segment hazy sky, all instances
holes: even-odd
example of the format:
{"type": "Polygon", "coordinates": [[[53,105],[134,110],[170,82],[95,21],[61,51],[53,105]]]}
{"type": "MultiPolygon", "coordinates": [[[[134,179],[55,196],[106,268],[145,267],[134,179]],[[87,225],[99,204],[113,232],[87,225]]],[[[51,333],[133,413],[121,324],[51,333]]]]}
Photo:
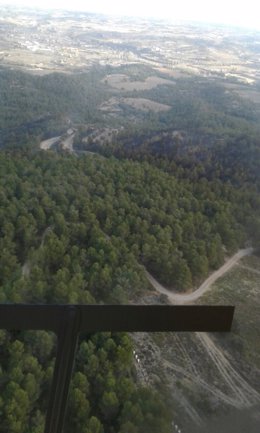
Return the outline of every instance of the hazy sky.
{"type": "Polygon", "coordinates": [[[53,8],[54,7],[68,9],[83,10],[91,12],[98,12],[138,16],[154,17],[172,19],[181,19],[205,21],[247,26],[260,28],[260,0],[214,0],[153,0],[131,0],[127,1],[123,0],[0,0],[0,4],[24,4],[32,6],[47,7],[53,8]]]}

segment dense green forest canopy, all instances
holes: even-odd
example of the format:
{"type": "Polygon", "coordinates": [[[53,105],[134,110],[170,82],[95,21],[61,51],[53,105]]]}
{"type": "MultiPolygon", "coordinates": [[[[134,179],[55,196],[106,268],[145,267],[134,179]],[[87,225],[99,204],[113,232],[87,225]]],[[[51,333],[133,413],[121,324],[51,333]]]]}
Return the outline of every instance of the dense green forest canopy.
{"type": "Polygon", "coordinates": [[[19,71],[0,68],[0,98],[1,102],[0,113],[0,129],[1,133],[0,146],[7,146],[16,147],[20,145],[27,145],[29,141],[36,144],[38,138],[51,136],[63,132],[70,122],[87,122],[98,121],[97,107],[106,96],[106,88],[102,84],[101,79],[104,75],[103,71],[94,69],[89,73],[84,73],[71,75],[61,74],[52,74],[41,77],[19,71]]]}
{"type": "MultiPolygon", "coordinates": [[[[93,303],[106,301],[119,302],[132,297],[147,285],[141,268],[127,244],[121,240],[120,234],[110,235],[110,230],[102,230],[106,211],[113,211],[110,200],[115,200],[115,179],[107,182],[115,167],[125,177],[117,162],[94,157],[78,159],[74,157],[51,154],[1,153],[1,302],[93,303]],[[107,188],[111,191],[106,201],[105,192],[107,188]]],[[[159,398],[153,392],[135,386],[132,359],[132,344],[126,335],[112,335],[108,333],[82,337],[70,396],[69,415],[66,425],[66,431],[85,432],[121,432],[170,431],[170,418],[159,398]]],[[[20,432],[38,432],[42,432],[49,388],[53,369],[54,337],[45,331],[37,332],[11,333],[1,330],[1,397],[0,404],[1,424],[0,431],[20,432]]]]}
{"type": "Polygon", "coordinates": [[[12,278],[11,291],[17,283],[22,285],[21,268],[26,262],[31,269],[20,299],[17,293],[12,301],[35,301],[56,302],[55,294],[63,281],[68,290],[63,295],[63,302],[82,302],[87,299],[87,292],[105,302],[119,302],[133,297],[146,285],[142,264],[162,281],[177,290],[186,289],[203,279],[210,269],[217,268],[223,261],[224,251],[233,252],[254,234],[254,241],[258,222],[259,196],[253,189],[235,188],[230,184],[202,177],[195,182],[186,178],[182,179],[148,163],[91,155],[80,157],[51,153],[1,152],[1,162],[1,243],[2,264],[1,273],[2,292],[10,299],[9,286],[12,278]],[[71,285],[80,288],[77,295],[72,295],[68,283],[71,278],[79,280],[71,285]],[[38,299],[35,283],[40,283],[41,293],[38,299]]]}
{"type": "MultiPolygon", "coordinates": [[[[0,143],[3,149],[0,153],[0,302],[25,303],[125,303],[138,301],[149,288],[145,269],[171,289],[182,291],[198,286],[208,274],[223,263],[225,256],[248,244],[258,247],[260,240],[259,155],[258,108],[233,92],[227,93],[224,84],[191,77],[179,79],[174,86],[162,86],[138,92],[138,96],[167,104],[176,101],[168,112],[143,114],[125,106],[117,119],[108,118],[99,111],[98,106],[116,93],[103,80],[107,73],[115,72],[112,68],[98,68],[88,73],[70,74],[54,74],[44,77],[0,69],[0,143]],[[38,151],[39,141],[63,133],[69,124],[77,127],[76,149],[87,149],[97,153],[83,155],[38,151]],[[83,142],[87,122],[97,125],[122,124],[125,128],[112,143],[106,145],[96,142],[83,142]]],[[[166,433],[172,431],[171,416],[157,394],[136,384],[131,339],[125,335],[105,334],[81,336],[70,396],[69,413],[65,431],[82,433],[166,433]]],[[[55,337],[47,332],[15,332],[0,331],[1,352],[0,385],[0,433],[42,433],[55,354],[55,337]]],[[[116,72],[128,73],[132,80],[142,80],[151,74],[150,68],[117,68],[116,72]]],[[[125,96],[136,97],[136,92],[126,92],[125,96]]]]}
{"type": "MultiPolygon", "coordinates": [[[[174,172],[156,167],[151,163],[91,155],[79,157],[51,152],[19,151],[3,151],[0,155],[1,184],[0,189],[0,211],[1,243],[0,248],[1,302],[64,303],[126,302],[137,299],[149,287],[144,272],[145,268],[170,287],[181,290],[194,286],[212,270],[221,265],[225,254],[234,251],[253,235],[257,243],[256,232],[259,228],[259,197],[253,190],[235,187],[218,179],[208,180],[205,176],[195,182],[174,172]]],[[[170,416],[154,393],[136,386],[133,380],[132,349],[130,339],[125,335],[112,335],[108,333],[82,339],[71,390],[67,431],[84,432],[170,432],[170,416]]],[[[10,333],[1,330],[2,353],[0,410],[2,421],[0,431],[16,433],[31,431],[42,432],[49,386],[53,369],[54,337],[46,332],[10,333]]]]}

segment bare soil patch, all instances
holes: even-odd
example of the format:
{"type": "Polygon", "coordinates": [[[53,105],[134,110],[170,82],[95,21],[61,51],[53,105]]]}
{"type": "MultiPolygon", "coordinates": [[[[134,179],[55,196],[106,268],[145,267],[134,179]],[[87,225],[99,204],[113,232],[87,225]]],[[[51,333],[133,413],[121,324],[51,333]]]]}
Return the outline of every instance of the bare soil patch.
{"type": "Polygon", "coordinates": [[[59,141],[61,137],[59,135],[58,137],[54,137],[46,140],[41,141],[40,146],[40,147],[42,150],[46,150],[50,149],[53,145],[59,141]]]}
{"type": "Polygon", "coordinates": [[[141,81],[136,80],[136,81],[131,80],[129,76],[125,74],[111,74],[113,75],[108,75],[101,81],[108,84],[112,87],[118,90],[127,91],[134,91],[149,90],[154,88],[160,85],[175,85],[174,81],[169,80],[155,76],[151,76],[146,78],[145,80],[141,81]]]}

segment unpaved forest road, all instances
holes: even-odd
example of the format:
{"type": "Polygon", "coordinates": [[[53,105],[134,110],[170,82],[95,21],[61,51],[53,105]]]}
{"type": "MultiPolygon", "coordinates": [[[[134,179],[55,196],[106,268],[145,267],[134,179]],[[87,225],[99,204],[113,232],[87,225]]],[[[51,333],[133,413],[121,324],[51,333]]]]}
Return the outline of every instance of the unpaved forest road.
{"type": "Polygon", "coordinates": [[[156,280],[153,277],[153,276],[146,271],[147,277],[154,288],[159,292],[168,296],[169,300],[174,304],[183,304],[188,303],[197,299],[201,297],[210,287],[216,280],[222,276],[234,266],[240,259],[253,253],[253,248],[249,248],[245,249],[241,249],[229,259],[227,261],[223,266],[216,271],[211,274],[198,289],[191,293],[183,294],[177,293],[169,290],[163,286],[156,280]]]}
{"type": "MultiPolygon", "coordinates": [[[[232,365],[221,348],[216,346],[217,345],[210,336],[209,334],[196,332],[197,337],[205,348],[213,363],[219,372],[229,389],[229,397],[226,392],[226,396],[231,400],[231,403],[234,407],[241,408],[249,407],[260,402],[260,396],[258,392],[243,378],[239,371],[234,367],[232,365]]],[[[222,398],[223,401],[223,395],[222,398]]]]}
{"type": "MultiPolygon", "coordinates": [[[[168,364],[169,368],[183,373],[185,377],[190,377],[194,382],[201,386],[224,402],[238,408],[248,407],[260,402],[260,395],[236,370],[229,361],[224,353],[207,333],[202,333],[196,332],[196,336],[204,348],[229,390],[230,391],[225,393],[216,387],[209,384],[202,378],[198,375],[187,371],[180,366],[170,363],[168,364]]],[[[147,272],[148,279],[156,290],[168,296],[171,303],[176,304],[184,304],[195,300],[202,296],[218,278],[222,276],[236,264],[240,259],[253,253],[253,248],[241,249],[234,255],[219,269],[210,275],[198,289],[191,293],[187,294],[177,294],[165,288],[161,285],[147,272]]]]}
{"type": "MultiPolygon", "coordinates": [[[[27,277],[29,277],[31,270],[31,264],[29,260],[27,259],[23,265],[22,268],[22,276],[27,277]]],[[[41,237],[41,241],[40,248],[42,248],[44,244],[45,238],[49,232],[50,233],[52,231],[52,227],[50,226],[48,226],[44,231],[41,237]]]]}
{"type": "MultiPolygon", "coordinates": [[[[225,388],[214,383],[209,382],[202,376],[194,371],[192,364],[194,358],[190,357],[190,361],[191,367],[188,369],[162,358],[162,356],[160,362],[167,367],[169,371],[180,373],[187,378],[224,403],[239,409],[253,406],[260,403],[260,395],[258,391],[254,389],[233,365],[232,358],[228,356],[213,338],[207,333],[202,333],[196,332],[195,337],[202,346],[209,359],[211,360],[212,366],[215,370],[215,374],[220,384],[225,386],[225,388]]],[[[253,253],[253,248],[248,248],[239,251],[234,255],[218,270],[210,275],[199,288],[192,293],[188,294],[179,294],[172,292],[161,285],[147,272],[147,276],[154,288],[161,293],[166,294],[172,304],[184,304],[197,299],[205,293],[216,280],[222,276],[236,264],[240,259],[253,253]]],[[[193,413],[190,413],[191,418],[199,425],[193,413]]],[[[189,357],[189,353],[186,353],[185,358],[189,357]]],[[[187,413],[189,412],[187,407],[187,413]]]]}

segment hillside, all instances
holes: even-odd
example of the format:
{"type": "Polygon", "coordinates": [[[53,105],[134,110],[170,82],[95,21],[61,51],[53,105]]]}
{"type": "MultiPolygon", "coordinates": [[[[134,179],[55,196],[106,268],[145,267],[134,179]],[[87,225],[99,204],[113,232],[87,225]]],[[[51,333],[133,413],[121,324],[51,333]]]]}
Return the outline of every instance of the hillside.
{"type": "MultiPolygon", "coordinates": [[[[81,336],[70,393],[65,433],[169,433],[179,428],[185,433],[220,431],[242,433],[244,428],[253,433],[258,420],[260,386],[258,382],[260,350],[258,344],[260,213],[260,134],[259,33],[210,25],[172,24],[147,20],[119,19],[97,15],[57,11],[53,13],[0,6],[0,243],[0,303],[92,304],[161,303],[186,299],[201,303],[219,303],[236,305],[236,314],[232,331],[229,335],[189,334],[121,334],[105,333],[81,336]]],[[[24,332],[0,330],[0,433],[42,433],[50,389],[56,350],[56,336],[44,331],[24,332]]]]}
{"type": "MultiPolygon", "coordinates": [[[[210,269],[217,268],[223,261],[225,251],[235,251],[250,235],[251,225],[247,226],[247,213],[237,212],[238,203],[248,200],[244,190],[211,181],[194,184],[178,178],[150,164],[90,155],[80,157],[44,151],[40,152],[2,151],[0,155],[1,167],[1,302],[58,303],[131,302],[147,296],[149,289],[145,269],[149,270],[163,282],[177,290],[187,289],[205,278],[210,269]]],[[[141,428],[139,419],[132,418],[124,408],[129,405],[143,404],[140,395],[148,398],[147,389],[136,391],[132,381],[135,375],[132,357],[132,344],[127,336],[95,336],[88,343],[83,339],[79,349],[77,371],[73,383],[70,422],[68,426],[75,431],[82,431],[82,423],[92,422],[108,431],[121,428],[122,433],[130,421],[141,431],[153,422],[153,432],[170,429],[171,414],[163,415],[166,410],[158,401],[158,396],[151,395],[151,409],[156,404],[158,412],[157,423],[145,417],[141,428]],[[98,368],[102,385],[96,395],[95,376],[98,368]],[[127,401],[125,397],[126,388],[129,396],[127,401]],[[87,358],[92,365],[85,364],[87,358]]],[[[50,382],[54,339],[47,332],[12,334],[2,331],[1,336],[4,348],[1,377],[4,397],[1,402],[4,431],[20,432],[29,422],[34,432],[36,419],[42,426],[46,395],[44,391],[50,382]],[[22,363],[17,367],[15,359],[22,356],[22,363]],[[10,407],[15,404],[15,408],[10,416],[10,407]]],[[[252,206],[249,216],[257,222],[258,210],[252,206]]],[[[244,209],[251,205],[249,200],[244,209]]]]}

